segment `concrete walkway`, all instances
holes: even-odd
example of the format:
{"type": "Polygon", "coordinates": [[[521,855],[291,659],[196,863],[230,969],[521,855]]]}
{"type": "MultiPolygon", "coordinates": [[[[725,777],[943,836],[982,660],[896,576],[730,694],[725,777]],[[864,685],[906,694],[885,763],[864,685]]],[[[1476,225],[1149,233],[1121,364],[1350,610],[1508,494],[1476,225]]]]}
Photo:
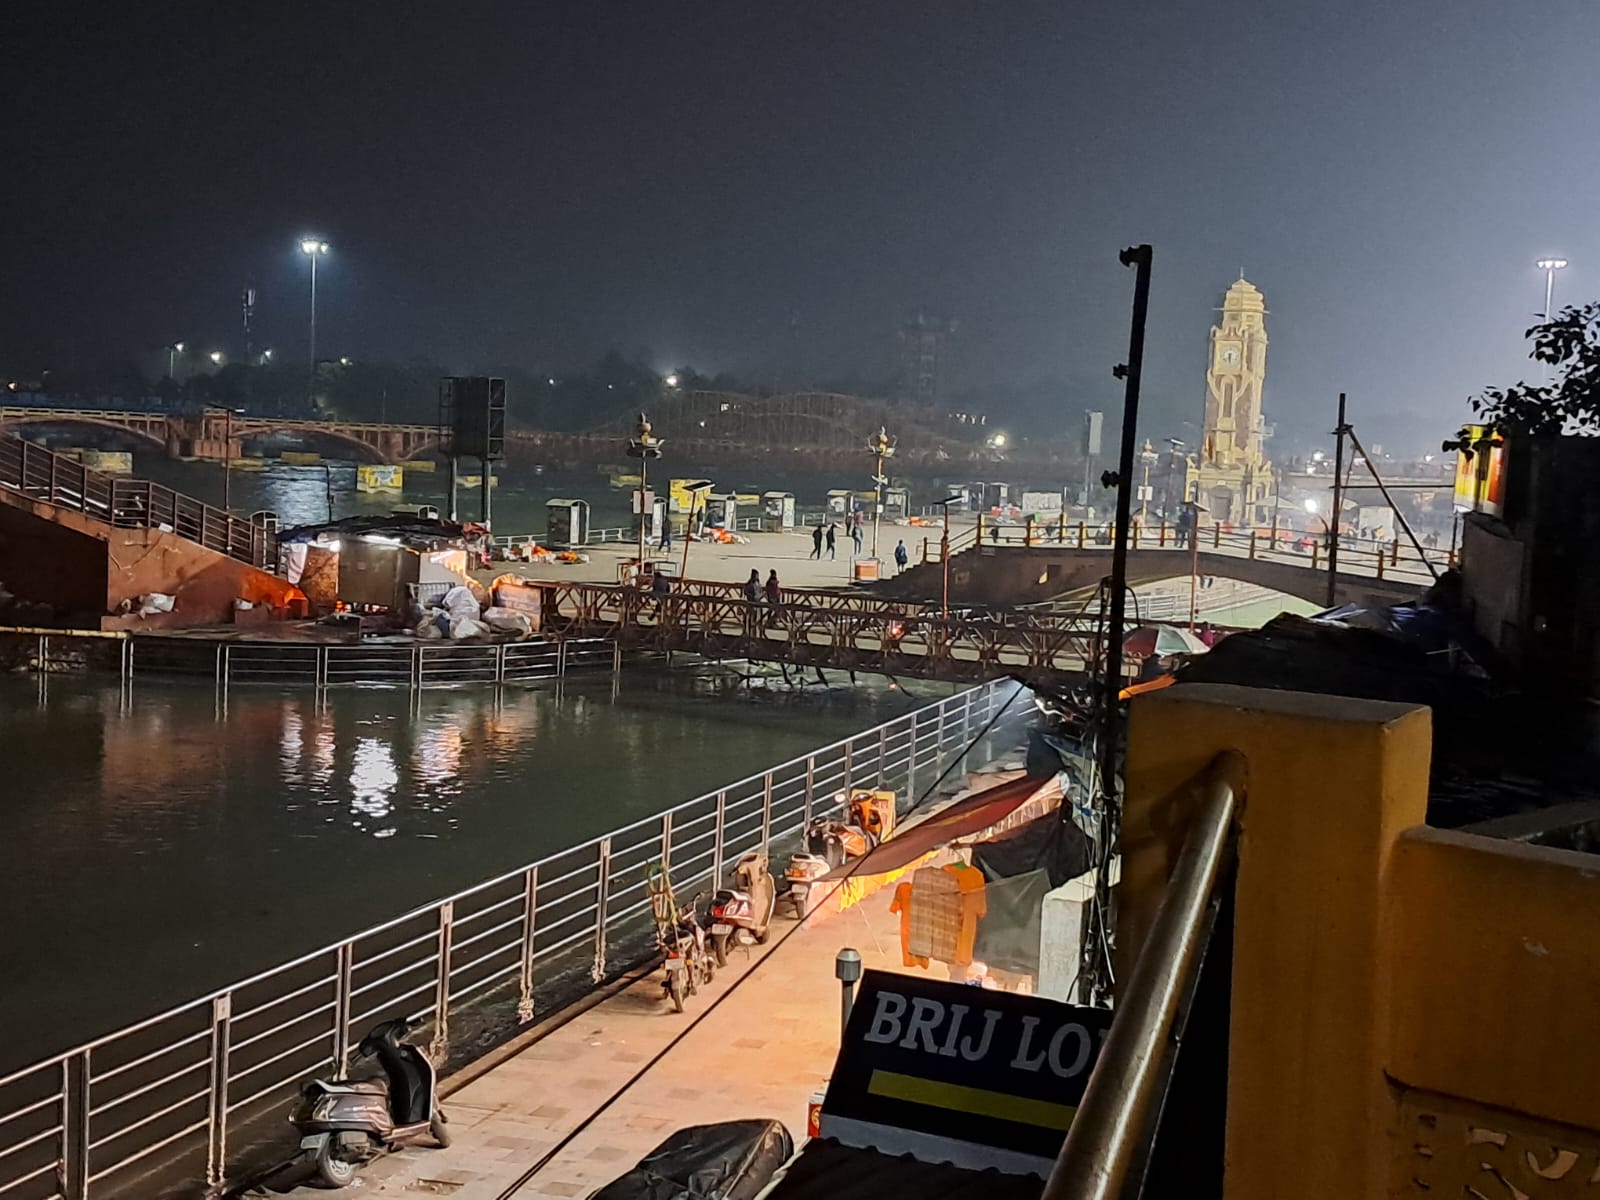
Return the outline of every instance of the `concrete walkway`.
{"type": "MultiPolygon", "coordinates": [[[[453,1143],[447,1150],[418,1147],[378,1160],[362,1173],[363,1186],[383,1193],[454,1195],[460,1200],[489,1200],[502,1194],[560,1139],[578,1126],[739,979],[750,976],[738,992],[675,1045],[565,1150],[514,1193],[519,1197],[581,1197],[626,1171],[674,1130],[687,1125],[750,1117],[776,1117],[800,1140],[804,1137],[809,1096],[825,1084],[838,1048],[840,989],[833,972],[834,956],[843,945],[858,948],[866,966],[900,970],[898,917],[887,912],[892,889],[884,889],[846,912],[814,915],[803,927],[780,915],[770,945],[733,953],[728,966],[677,1015],[662,995],[660,970],[593,1007],[447,1097],[453,1143]]],[[[305,1189],[295,1195],[327,1195],[305,1189]]]]}

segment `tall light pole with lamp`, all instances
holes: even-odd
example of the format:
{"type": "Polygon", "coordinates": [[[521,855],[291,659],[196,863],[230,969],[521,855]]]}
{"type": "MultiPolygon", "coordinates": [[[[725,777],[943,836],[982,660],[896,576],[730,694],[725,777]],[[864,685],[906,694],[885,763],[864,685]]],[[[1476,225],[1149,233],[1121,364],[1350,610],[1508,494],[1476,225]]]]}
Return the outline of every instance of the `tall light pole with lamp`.
{"type": "MultiPolygon", "coordinates": [[[[1547,323],[1553,320],[1553,283],[1555,272],[1568,266],[1568,260],[1560,257],[1547,257],[1536,261],[1536,267],[1545,272],[1546,280],[1543,320],[1547,323]]],[[[1541,361],[1541,380],[1548,380],[1549,365],[1541,361]]]]}
{"type": "Polygon", "coordinates": [[[1143,482],[1139,489],[1140,511],[1139,521],[1141,526],[1147,524],[1148,504],[1153,495],[1150,479],[1151,469],[1160,457],[1147,437],[1140,452],[1140,459],[1143,466],[1143,482]]]}
{"type": "Polygon", "coordinates": [[[867,448],[875,457],[875,471],[873,479],[875,487],[874,523],[872,545],[872,558],[877,562],[878,554],[879,529],[884,498],[884,489],[888,481],[884,473],[884,461],[893,455],[895,449],[893,441],[887,433],[886,428],[881,426],[879,431],[869,440],[867,448]]]}
{"type": "Polygon", "coordinates": [[[635,437],[630,440],[627,450],[627,456],[640,460],[640,483],[638,493],[637,509],[639,521],[637,582],[642,584],[646,554],[646,522],[648,502],[647,475],[649,460],[660,457],[662,439],[655,437],[646,414],[640,412],[635,437]]]}
{"type": "Polygon", "coordinates": [[[316,370],[316,319],[317,269],[318,259],[330,253],[329,242],[317,237],[308,237],[301,240],[300,249],[310,260],[310,304],[308,370],[308,403],[313,402],[316,370]]]}
{"type": "Polygon", "coordinates": [[[1538,259],[1535,266],[1546,273],[1545,303],[1543,314],[1545,321],[1550,321],[1553,317],[1553,283],[1555,272],[1568,266],[1568,259],[1556,257],[1538,259]]]}
{"type": "Polygon", "coordinates": [[[169,356],[169,366],[168,377],[175,380],[175,366],[176,356],[184,352],[186,344],[180,341],[170,344],[168,348],[169,356]]]}

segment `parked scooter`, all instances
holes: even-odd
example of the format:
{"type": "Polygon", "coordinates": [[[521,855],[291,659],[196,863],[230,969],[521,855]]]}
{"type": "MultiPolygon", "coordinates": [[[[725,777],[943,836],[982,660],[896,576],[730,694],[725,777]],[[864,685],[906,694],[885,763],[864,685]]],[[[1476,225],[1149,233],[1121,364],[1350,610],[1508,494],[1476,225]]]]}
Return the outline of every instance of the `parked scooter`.
{"type": "Polygon", "coordinates": [[[669,879],[664,870],[654,868],[648,883],[656,929],[658,948],[663,952],[665,975],[662,986],[676,1013],[684,1011],[684,996],[696,993],[701,982],[710,982],[717,965],[705,927],[698,917],[699,902],[705,893],[698,893],[685,910],[677,906],[669,879]]]}
{"type": "Polygon", "coordinates": [[[288,1120],[300,1132],[301,1162],[310,1165],[319,1183],[336,1188],[349,1185],[361,1165],[383,1151],[395,1149],[428,1138],[441,1148],[450,1145],[447,1118],[437,1101],[435,1067],[419,1047],[401,1039],[421,1025],[420,1019],[408,1022],[404,1018],[386,1021],[374,1027],[357,1045],[356,1058],[376,1058],[382,1076],[328,1081],[317,1079],[307,1082],[288,1120]]]}
{"type": "Polygon", "coordinates": [[[752,850],[740,857],[732,870],[732,889],[720,889],[712,895],[710,911],[712,949],[717,966],[726,966],[729,942],[763,943],[767,940],[776,902],[776,889],[770,874],[767,854],[752,850]]]}

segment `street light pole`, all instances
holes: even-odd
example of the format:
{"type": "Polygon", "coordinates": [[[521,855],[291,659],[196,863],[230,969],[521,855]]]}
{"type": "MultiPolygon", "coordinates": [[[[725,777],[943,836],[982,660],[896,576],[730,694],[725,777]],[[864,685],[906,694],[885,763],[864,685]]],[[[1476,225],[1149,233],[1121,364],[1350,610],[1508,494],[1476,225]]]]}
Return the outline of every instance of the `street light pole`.
{"type": "Polygon", "coordinates": [[[308,377],[308,404],[314,404],[314,394],[316,371],[316,318],[317,264],[319,257],[329,254],[329,243],[319,238],[304,238],[299,247],[310,258],[310,299],[308,377]]]}
{"type": "MultiPolygon", "coordinates": [[[[1566,267],[1569,260],[1557,257],[1547,257],[1537,261],[1535,265],[1546,273],[1545,299],[1543,317],[1546,324],[1553,319],[1553,281],[1555,272],[1566,267]]],[[[1548,380],[1548,364],[1541,361],[1541,380],[1548,380]]]]}
{"type": "Polygon", "coordinates": [[[894,447],[885,427],[881,427],[877,434],[869,441],[868,448],[875,456],[875,471],[874,475],[875,495],[874,523],[872,545],[872,556],[875,562],[878,558],[878,546],[881,515],[884,499],[884,487],[887,481],[884,475],[884,461],[894,454],[894,447]]]}
{"type": "Polygon", "coordinates": [[[168,377],[175,381],[175,362],[176,354],[183,352],[185,345],[183,342],[176,342],[169,345],[169,366],[168,377]]]}

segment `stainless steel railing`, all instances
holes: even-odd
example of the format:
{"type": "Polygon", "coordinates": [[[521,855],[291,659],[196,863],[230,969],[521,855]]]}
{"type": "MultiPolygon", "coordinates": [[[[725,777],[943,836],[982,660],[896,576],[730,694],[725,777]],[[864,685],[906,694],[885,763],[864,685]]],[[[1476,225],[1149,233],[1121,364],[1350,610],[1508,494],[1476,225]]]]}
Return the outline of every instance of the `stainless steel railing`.
{"type": "Polygon", "coordinates": [[[77,1200],[135,1192],[152,1177],[214,1186],[235,1178],[283,1136],[283,1111],[301,1080],[344,1069],[364,1027],[381,1016],[427,1016],[436,1060],[447,1072],[653,953],[647,877],[651,862],[664,861],[685,895],[720,879],[741,853],[760,847],[787,850],[812,816],[834,812],[850,786],[886,786],[908,795],[933,781],[998,712],[1008,716],[986,739],[990,747],[1014,745],[1012,722],[1025,720],[1025,706],[1004,707],[1016,685],[1003,680],[976,687],[472,887],[0,1078],[0,1200],[77,1200]]]}
{"type": "Polygon", "coordinates": [[[1209,908],[1231,846],[1236,798],[1235,781],[1244,778],[1236,755],[1220,755],[1199,782],[1203,797],[1177,860],[1166,892],[1129,979],[1119,992],[1116,1016],[1045,1188],[1041,1200],[1119,1200],[1148,1136],[1173,1048],[1175,1021],[1202,957],[1209,908]]]}

